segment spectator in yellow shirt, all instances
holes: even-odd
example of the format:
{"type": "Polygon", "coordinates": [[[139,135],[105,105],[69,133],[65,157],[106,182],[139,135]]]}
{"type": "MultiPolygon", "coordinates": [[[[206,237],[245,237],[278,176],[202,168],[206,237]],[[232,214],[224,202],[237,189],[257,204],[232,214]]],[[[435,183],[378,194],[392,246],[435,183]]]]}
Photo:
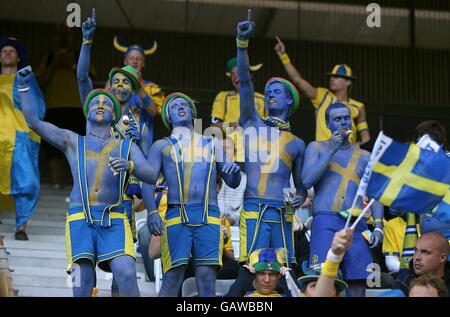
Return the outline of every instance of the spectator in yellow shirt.
{"type": "MultiPolygon", "coordinates": [[[[236,161],[243,162],[244,158],[242,134],[234,130],[239,126],[240,110],[240,83],[237,71],[237,64],[235,56],[227,62],[227,67],[226,76],[230,78],[232,84],[234,89],[229,91],[221,91],[216,96],[212,106],[211,117],[212,126],[215,126],[221,128],[226,136],[234,142],[235,156],[236,161]]],[[[256,91],[254,95],[256,109],[259,115],[263,117],[267,115],[267,110],[264,101],[264,96],[256,91]]],[[[262,63],[254,66],[250,66],[250,70],[254,72],[258,70],[262,67],[262,63]]]]}
{"type": "Polygon", "coordinates": [[[339,64],[334,67],[331,72],[326,74],[329,78],[329,88],[315,87],[303,78],[291,62],[286,52],[284,44],[277,36],[277,42],[275,50],[291,80],[300,90],[304,95],[310,99],[315,109],[316,123],[316,141],[325,141],[331,139],[331,131],[326,127],[325,113],[328,107],[332,104],[338,102],[343,103],[348,106],[351,111],[352,121],[353,121],[352,128],[353,133],[349,137],[350,143],[355,144],[357,137],[356,132],[359,131],[361,143],[367,143],[370,139],[369,129],[366,120],[366,116],[364,104],[349,97],[352,85],[356,78],[353,74],[351,68],[345,64],[339,64]]]}

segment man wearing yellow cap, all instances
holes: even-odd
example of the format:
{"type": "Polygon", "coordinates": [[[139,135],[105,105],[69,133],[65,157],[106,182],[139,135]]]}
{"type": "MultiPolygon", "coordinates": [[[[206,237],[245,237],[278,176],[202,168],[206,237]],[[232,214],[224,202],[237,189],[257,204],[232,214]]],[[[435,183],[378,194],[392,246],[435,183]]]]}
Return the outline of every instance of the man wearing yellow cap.
{"type": "Polygon", "coordinates": [[[350,108],[353,124],[352,133],[349,138],[351,144],[355,144],[357,137],[355,132],[359,131],[362,144],[370,140],[370,136],[366,118],[364,104],[349,97],[353,81],[357,79],[353,74],[351,68],[345,64],[339,64],[334,67],[331,72],[326,74],[329,78],[329,89],[321,87],[315,87],[303,78],[291,62],[286,52],[284,44],[277,36],[277,42],[275,50],[284,66],[290,78],[299,89],[303,93],[310,99],[315,109],[316,123],[316,141],[328,141],[331,137],[330,130],[326,127],[325,113],[328,107],[332,104],[338,102],[346,104],[350,108]]]}

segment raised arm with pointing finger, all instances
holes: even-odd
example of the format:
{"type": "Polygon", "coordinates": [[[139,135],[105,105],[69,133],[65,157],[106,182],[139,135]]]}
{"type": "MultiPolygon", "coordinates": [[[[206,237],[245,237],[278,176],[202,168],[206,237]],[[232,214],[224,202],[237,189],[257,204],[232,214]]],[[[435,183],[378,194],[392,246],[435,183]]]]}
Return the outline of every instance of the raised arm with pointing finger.
{"type": "Polygon", "coordinates": [[[300,90],[307,98],[311,99],[315,99],[317,94],[317,89],[304,79],[299,72],[291,62],[286,52],[284,43],[280,39],[277,35],[276,37],[277,43],[274,48],[291,80],[300,90]]]}
{"type": "Polygon", "coordinates": [[[80,98],[83,105],[88,93],[93,89],[93,85],[91,79],[89,78],[90,58],[90,52],[94,35],[96,28],[96,15],[95,8],[93,8],[92,13],[82,25],[83,40],[77,66],[77,77],[79,89],[80,98]]]}
{"type": "Polygon", "coordinates": [[[327,109],[331,104],[339,102],[347,105],[351,110],[351,116],[353,123],[353,133],[349,138],[351,144],[355,143],[357,137],[356,132],[359,131],[361,143],[364,143],[370,140],[369,129],[366,120],[366,116],[364,104],[349,97],[351,88],[356,78],[353,74],[352,69],[346,64],[338,64],[333,67],[332,71],[326,74],[329,79],[329,83],[328,88],[312,86],[308,81],[303,78],[299,72],[291,62],[284,45],[280,38],[276,37],[277,42],[274,48],[290,78],[300,90],[305,95],[310,99],[312,104],[316,110],[315,112],[316,118],[316,141],[326,141],[332,136],[326,126],[325,113],[327,109]]]}

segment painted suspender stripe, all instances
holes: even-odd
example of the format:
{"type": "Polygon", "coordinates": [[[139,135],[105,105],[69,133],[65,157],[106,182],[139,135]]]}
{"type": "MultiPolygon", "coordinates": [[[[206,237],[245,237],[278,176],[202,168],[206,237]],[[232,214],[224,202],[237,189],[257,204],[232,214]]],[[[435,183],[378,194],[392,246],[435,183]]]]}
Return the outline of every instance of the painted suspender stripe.
{"type": "Polygon", "coordinates": [[[77,171],[79,183],[79,188],[82,200],[83,210],[85,214],[86,223],[93,224],[92,216],[90,210],[89,195],[87,183],[86,172],[86,155],[85,137],[77,135],[77,171]]]}
{"type": "MultiPolygon", "coordinates": [[[[89,193],[86,170],[86,148],[85,137],[78,135],[77,138],[77,171],[79,183],[79,187],[82,200],[83,210],[85,217],[87,223],[92,224],[94,223],[90,209],[89,193]]],[[[101,220],[102,226],[111,226],[111,218],[110,214],[112,208],[119,206],[122,202],[123,193],[127,182],[128,172],[122,171],[119,174],[119,199],[117,203],[108,206],[104,209],[101,220]],[[105,219],[105,212],[107,212],[107,224],[104,223],[105,219]]],[[[126,139],[121,141],[120,146],[120,157],[124,159],[128,160],[131,147],[131,140],[126,139]]]]}
{"type": "MultiPolygon", "coordinates": [[[[121,205],[125,190],[129,173],[125,171],[121,171],[119,174],[119,198],[117,203],[109,206],[104,209],[101,220],[102,226],[107,226],[111,226],[111,216],[110,218],[111,209],[121,205]],[[106,211],[108,224],[105,225],[104,222],[105,213],[106,211]]],[[[132,140],[128,139],[123,139],[120,144],[120,157],[128,161],[132,143],[132,140]]]]}
{"type": "MultiPolygon", "coordinates": [[[[189,219],[185,208],[184,193],[184,158],[183,147],[176,137],[171,136],[165,138],[171,145],[173,150],[176,162],[176,169],[178,182],[180,202],[181,207],[180,210],[180,216],[183,223],[188,223],[189,219]],[[177,143],[180,149],[181,155],[181,159],[180,159],[175,146],[177,143]]],[[[205,176],[206,185],[203,203],[203,211],[202,224],[208,224],[208,215],[209,193],[209,189],[211,181],[212,169],[214,162],[215,156],[215,152],[214,143],[211,138],[208,142],[211,142],[211,150],[209,158],[210,158],[209,166],[207,174],[205,176]]]]}

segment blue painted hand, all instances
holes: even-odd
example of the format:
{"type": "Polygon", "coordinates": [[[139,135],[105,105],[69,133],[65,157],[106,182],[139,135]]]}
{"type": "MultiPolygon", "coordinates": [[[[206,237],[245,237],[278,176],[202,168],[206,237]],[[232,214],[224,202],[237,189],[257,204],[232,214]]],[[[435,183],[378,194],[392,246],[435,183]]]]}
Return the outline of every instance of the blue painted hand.
{"type": "Polygon", "coordinates": [[[127,138],[131,139],[132,138],[138,142],[141,138],[141,134],[138,128],[136,121],[132,118],[129,121],[128,127],[127,127],[125,132],[127,137],[127,138]]]}
{"type": "Polygon", "coordinates": [[[372,234],[370,241],[370,248],[374,248],[381,244],[383,240],[383,233],[381,229],[375,229],[373,233],[372,234]]]}
{"type": "Polygon", "coordinates": [[[87,19],[82,25],[82,30],[83,38],[86,40],[91,40],[93,39],[96,27],[96,16],[95,7],[94,9],[93,7],[91,16],[87,18],[87,19]]]}
{"type": "Polygon", "coordinates": [[[255,27],[255,22],[251,20],[251,11],[249,8],[248,13],[247,21],[240,22],[238,23],[237,32],[237,37],[241,40],[245,40],[249,39],[250,35],[252,34],[255,27]]]}
{"type": "Polygon", "coordinates": [[[222,169],[222,173],[227,174],[232,174],[240,172],[240,168],[239,165],[234,162],[226,162],[223,167],[222,169]]]}
{"type": "Polygon", "coordinates": [[[147,224],[150,234],[157,236],[162,236],[163,234],[164,229],[163,222],[160,215],[158,214],[160,213],[156,211],[149,214],[147,221],[147,224]]]}
{"type": "Polygon", "coordinates": [[[118,157],[110,157],[109,166],[116,172],[125,171],[129,171],[131,165],[129,161],[125,159],[118,157]]]}
{"type": "Polygon", "coordinates": [[[292,207],[293,205],[294,209],[297,209],[301,207],[304,201],[304,197],[297,195],[295,195],[292,201],[292,207]]]}
{"type": "Polygon", "coordinates": [[[19,89],[22,88],[29,87],[30,81],[34,74],[33,74],[31,66],[27,66],[17,71],[16,75],[16,79],[18,84],[19,89]]]}
{"type": "Polygon", "coordinates": [[[335,152],[339,149],[342,144],[344,140],[344,138],[342,134],[338,131],[335,131],[332,136],[330,140],[329,145],[332,151],[335,152]]]}

